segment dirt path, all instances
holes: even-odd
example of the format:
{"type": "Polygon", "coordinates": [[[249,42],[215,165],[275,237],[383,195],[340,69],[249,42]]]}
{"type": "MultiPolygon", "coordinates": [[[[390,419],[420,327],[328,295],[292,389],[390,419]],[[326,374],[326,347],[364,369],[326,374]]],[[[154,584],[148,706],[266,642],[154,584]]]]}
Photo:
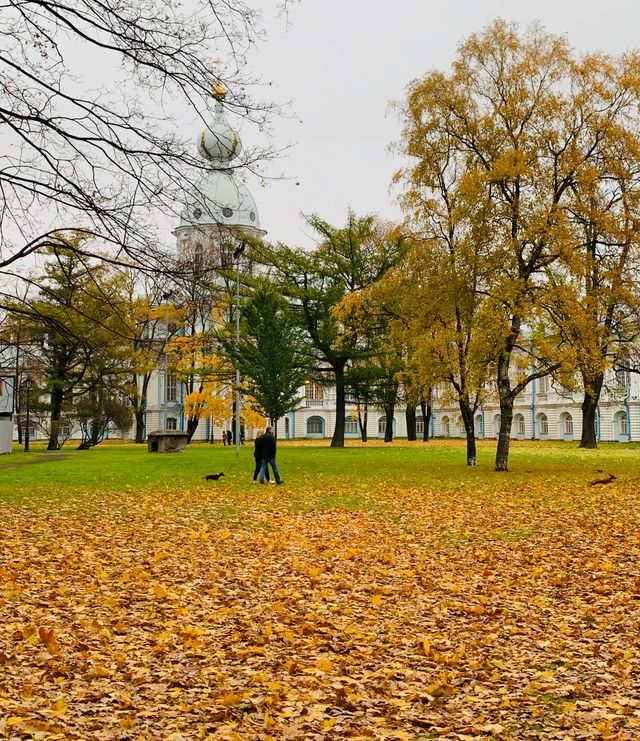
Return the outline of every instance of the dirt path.
{"type": "Polygon", "coordinates": [[[52,453],[38,454],[38,455],[23,461],[5,464],[0,464],[0,473],[5,470],[22,467],[39,463],[64,460],[72,456],[57,452],[50,452],[52,453]]]}

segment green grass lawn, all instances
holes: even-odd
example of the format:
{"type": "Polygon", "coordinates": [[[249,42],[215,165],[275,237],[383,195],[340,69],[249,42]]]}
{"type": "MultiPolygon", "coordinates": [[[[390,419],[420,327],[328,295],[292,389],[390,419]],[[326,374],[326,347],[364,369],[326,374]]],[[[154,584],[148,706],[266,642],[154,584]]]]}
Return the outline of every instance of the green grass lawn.
{"type": "MultiPolygon", "coordinates": [[[[283,442],[279,445],[278,462],[288,492],[295,493],[316,486],[320,498],[333,487],[352,487],[354,491],[371,492],[379,485],[428,486],[445,490],[479,487],[484,490],[540,485],[584,484],[598,477],[598,468],[624,478],[640,477],[640,447],[635,444],[602,444],[597,451],[580,450],[575,443],[549,442],[512,442],[509,473],[493,472],[494,441],[481,441],[478,445],[478,466],[471,468],[464,465],[464,442],[455,440],[412,443],[401,441],[386,445],[376,440],[364,445],[355,442],[342,449],[331,449],[327,444],[283,442]]],[[[36,444],[28,454],[18,450],[12,454],[0,457],[0,501],[22,505],[45,497],[49,502],[93,494],[99,489],[104,491],[149,493],[208,487],[242,495],[249,493],[253,470],[252,445],[243,446],[238,458],[235,449],[196,443],[180,454],[149,454],[144,445],[104,444],[88,451],[79,451],[66,447],[60,452],[49,452],[36,444]],[[226,476],[219,482],[204,482],[205,474],[223,471],[226,476]]],[[[357,494],[350,502],[357,505],[357,494]]]]}

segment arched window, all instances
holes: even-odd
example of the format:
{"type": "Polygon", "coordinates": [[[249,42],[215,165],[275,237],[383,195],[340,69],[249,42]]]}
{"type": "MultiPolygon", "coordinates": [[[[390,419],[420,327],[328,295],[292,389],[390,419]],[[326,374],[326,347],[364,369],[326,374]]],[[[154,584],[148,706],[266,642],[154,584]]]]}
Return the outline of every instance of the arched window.
{"type": "Polygon", "coordinates": [[[417,416],[416,419],[416,433],[419,434],[423,434],[424,432],[424,420],[423,416],[417,416]]]}
{"type": "Polygon", "coordinates": [[[568,413],[563,413],[560,418],[562,433],[564,438],[572,438],[574,433],[574,429],[573,420],[572,416],[568,413]]]}
{"type": "Polygon", "coordinates": [[[630,372],[623,370],[616,370],[615,374],[617,383],[619,390],[624,391],[629,388],[630,384],[630,372]]]}
{"type": "Polygon", "coordinates": [[[494,435],[496,438],[499,436],[501,424],[501,416],[502,415],[498,414],[494,416],[493,423],[493,429],[494,435]]]}
{"type": "Polygon", "coordinates": [[[307,435],[310,436],[322,437],[324,434],[324,419],[319,416],[313,416],[308,418],[306,427],[307,435]]]}
{"type": "Polygon", "coordinates": [[[614,440],[626,442],[629,441],[628,426],[628,419],[625,411],[618,411],[614,416],[614,440]]]}
{"type": "MultiPolygon", "coordinates": [[[[378,437],[384,437],[387,431],[386,426],[387,425],[386,416],[379,416],[378,423],[378,437]]],[[[396,422],[395,417],[392,420],[392,436],[396,436],[396,422]]]]}
{"type": "Polygon", "coordinates": [[[444,416],[441,421],[442,433],[443,437],[449,437],[450,435],[450,420],[448,416],[444,416]]]}
{"type": "Polygon", "coordinates": [[[483,428],[483,424],[482,415],[479,414],[475,416],[474,425],[474,431],[476,437],[482,437],[484,433],[483,428]]]}
{"type": "Polygon", "coordinates": [[[194,245],[194,267],[198,270],[202,268],[203,260],[203,245],[199,242],[194,245]]]}
{"type": "Polygon", "coordinates": [[[227,242],[222,242],[219,248],[220,264],[222,268],[228,268],[233,267],[233,254],[237,245],[227,242]]]}
{"type": "Polygon", "coordinates": [[[545,413],[539,413],[536,418],[538,429],[538,436],[541,438],[547,438],[549,430],[548,427],[548,419],[545,413]]]}
{"type": "Polygon", "coordinates": [[[525,420],[523,414],[516,414],[514,417],[514,427],[517,438],[524,438],[525,434],[525,420]]]}

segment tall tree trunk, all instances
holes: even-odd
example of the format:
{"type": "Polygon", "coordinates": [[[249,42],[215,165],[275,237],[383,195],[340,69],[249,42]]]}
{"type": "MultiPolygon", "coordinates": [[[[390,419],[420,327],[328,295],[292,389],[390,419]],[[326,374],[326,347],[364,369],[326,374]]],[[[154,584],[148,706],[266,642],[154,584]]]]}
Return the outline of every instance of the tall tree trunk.
{"type": "Polygon", "coordinates": [[[363,442],[368,442],[368,434],[367,430],[368,420],[368,405],[365,405],[363,414],[359,408],[358,411],[358,421],[360,430],[361,440],[363,442]]]}
{"type": "Polygon", "coordinates": [[[89,441],[91,446],[97,446],[103,438],[106,431],[106,427],[108,424],[108,420],[94,419],[91,424],[90,429],[90,436],[89,441]]]}
{"type": "Polygon", "coordinates": [[[508,462],[511,430],[513,415],[513,408],[514,398],[510,391],[499,385],[500,399],[501,420],[495,463],[495,471],[500,472],[506,472],[508,469],[508,462]]]}
{"type": "Polygon", "coordinates": [[[508,468],[508,463],[511,429],[512,425],[514,400],[516,395],[512,389],[509,374],[510,362],[514,348],[520,333],[521,319],[520,314],[516,313],[511,317],[511,331],[505,342],[505,347],[499,352],[497,362],[497,384],[501,416],[501,422],[499,431],[494,470],[498,472],[506,472],[508,468]]]}
{"type": "Polygon", "coordinates": [[[135,425],[135,443],[145,443],[145,409],[142,407],[134,409],[135,425]]]}
{"type": "Polygon", "coordinates": [[[416,426],[416,408],[417,406],[415,402],[407,402],[405,413],[407,436],[407,440],[414,441],[417,439],[416,426]]]}
{"type": "Polygon", "coordinates": [[[188,436],[187,439],[187,445],[191,442],[193,436],[199,424],[199,418],[195,417],[189,417],[187,420],[187,427],[186,431],[188,436]]]}
{"type": "Polygon", "coordinates": [[[423,397],[420,401],[421,408],[423,421],[423,429],[422,438],[423,442],[429,442],[429,427],[432,415],[432,408],[430,404],[423,397]]]}
{"type": "Polygon", "coordinates": [[[466,398],[460,398],[459,405],[465,429],[466,437],[466,458],[467,466],[476,466],[476,444],[474,424],[473,411],[466,398]]]}
{"type": "Polygon", "coordinates": [[[23,431],[21,417],[20,390],[20,344],[20,332],[18,331],[16,339],[16,345],[15,368],[13,393],[18,441],[18,445],[22,446],[23,438],[23,431]]]}
{"type": "Polygon", "coordinates": [[[63,391],[59,384],[54,384],[51,394],[51,405],[50,430],[47,450],[53,451],[59,449],[59,423],[61,414],[63,399],[63,391]]]}
{"type": "Polygon", "coordinates": [[[395,402],[389,402],[384,405],[385,419],[385,429],[384,442],[393,442],[393,422],[394,418],[395,402]]]}
{"type": "Polygon", "coordinates": [[[333,369],[335,377],[336,395],[336,413],[335,426],[331,443],[331,447],[344,447],[345,424],[346,418],[345,371],[344,370],[346,361],[333,364],[333,369]]]}
{"type": "Polygon", "coordinates": [[[141,387],[138,390],[138,377],[134,373],[132,377],[132,386],[135,389],[130,397],[134,411],[135,427],[135,443],[144,443],[146,440],[146,426],[145,422],[146,402],[149,382],[151,374],[146,372],[142,377],[141,387]]]}
{"type": "Polygon", "coordinates": [[[604,378],[604,374],[600,374],[589,382],[587,382],[583,379],[585,390],[582,405],[582,430],[579,448],[593,449],[597,449],[596,422],[597,409],[604,378]]]}

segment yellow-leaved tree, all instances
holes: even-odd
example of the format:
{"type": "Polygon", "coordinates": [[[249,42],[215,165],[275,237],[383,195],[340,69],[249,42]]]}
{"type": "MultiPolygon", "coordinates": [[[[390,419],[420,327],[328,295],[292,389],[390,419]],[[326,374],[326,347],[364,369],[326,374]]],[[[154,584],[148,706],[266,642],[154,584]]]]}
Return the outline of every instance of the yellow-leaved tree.
{"type": "Polygon", "coordinates": [[[212,330],[189,335],[174,337],[169,346],[169,370],[173,377],[186,386],[185,408],[188,438],[190,443],[201,419],[208,417],[220,424],[232,415],[233,404],[232,371],[220,355],[215,352],[215,338],[212,330]]]}
{"type": "MultiPolygon", "coordinates": [[[[521,33],[515,25],[499,20],[462,42],[450,73],[432,72],[411,85],[403,110],[404,128],[400,149],[409,157],[409,164],[397,177],[406,190],[405,206],[427,236],[433,236],[432,214],[445,208],[444,229],[450,214],[462,214],[459,244],[476,253],[480,279],[472,291],[483,300],[480,318],[491,340],[493,372],[501,419],[495,465],[497,471],[507,470],[514,400],[533,380],[561,368],[562,358],[547,357],[530,339],[530,328],[539,321],[539,312],[551,287],[546,276],[551,267],[578,245],[574,215],[576,191],[585,172],[594,166],[601,171],[606,148],[627,126],[627,119],[635,121],[637,79],[630,61],[620,63],[628,71],[602,84],[602,70],[608,58],[591,55],[590,64],[576,58],[565,38],[549,34],[536,24],[521,33]],[[455,196],[455,202],[447,202],[447,192],[455,196]],[[447,181],[442,182],[443,163],[447,181]]],[[[451,240],[446,232],[434,235],[446,246],[451,240]]],[[[443,291],[458,290],[454,280],[443,291]]]]}

